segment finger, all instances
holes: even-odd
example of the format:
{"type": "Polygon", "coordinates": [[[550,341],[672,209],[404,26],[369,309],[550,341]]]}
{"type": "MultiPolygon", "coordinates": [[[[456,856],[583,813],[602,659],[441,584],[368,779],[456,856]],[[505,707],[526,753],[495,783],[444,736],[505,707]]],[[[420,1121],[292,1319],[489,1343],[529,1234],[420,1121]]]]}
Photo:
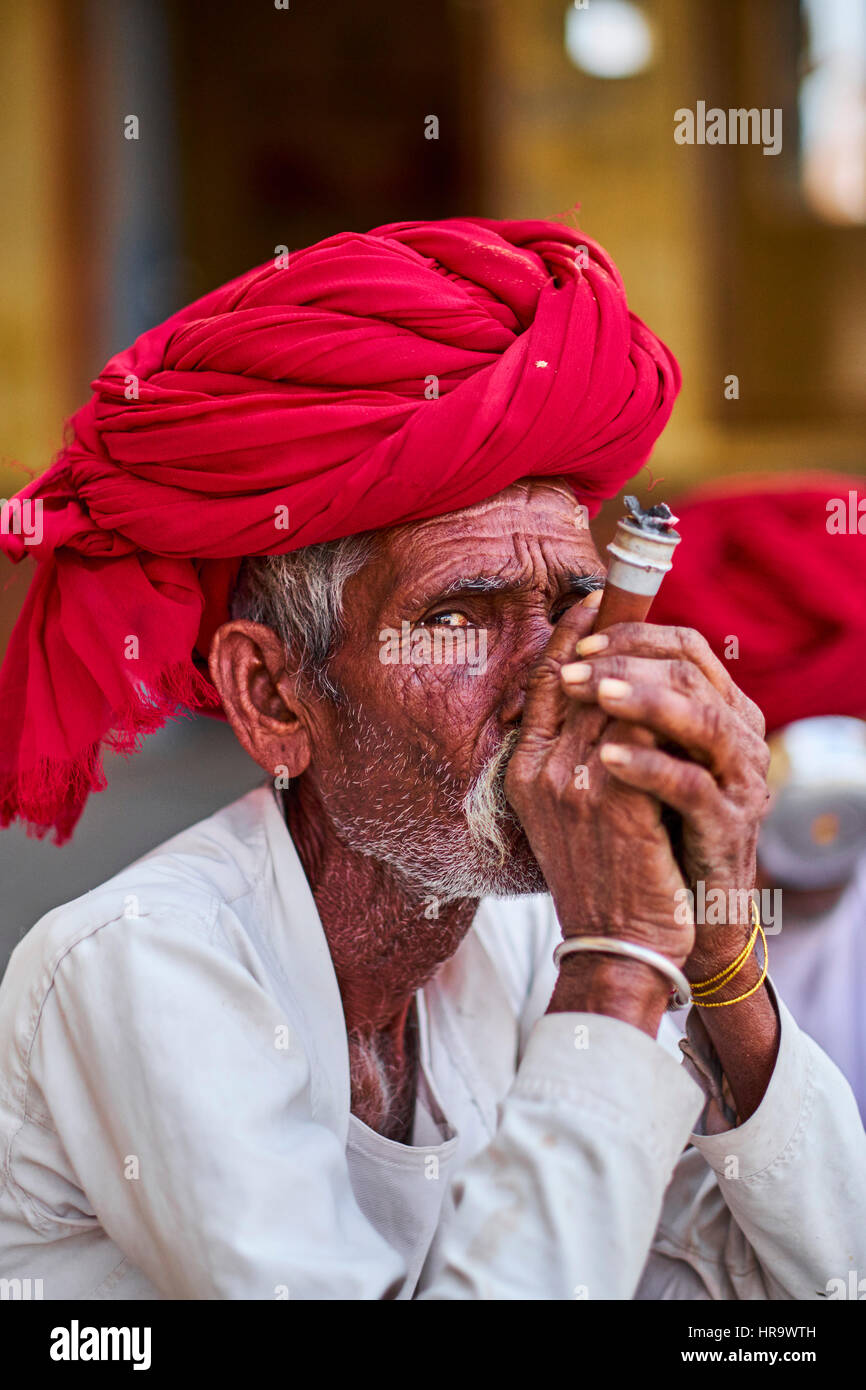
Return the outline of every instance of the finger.
{"type": "MultiPolygon", "coordinates": [[[[638,791],[612,781],[599,758],[600,751],[610,739],[613,743],[652,748],[656,747],[655,735],[647,729],[610,718],[598,709],[599,722],[597,726],[588,730],[585,724],[571,725],[571,713],[555,744],[555,761],[563,782],[582,771],[589,784],[598,790],[605,784],[604,796],[609,803],[613,799],[638,803],[642,803],[640,811],[632,810],[632,816],[640,816],[642,823],[658,824],[661,808],[655,799],[644,796],[638,791]]],[[[589,713],[589,706],[578,707],[578,715],[589,713]]]]}
{"type": "Polygon", "coordinates": [[[595,699],[610,715],[648,727],[662,739],[676,743],[691,757],[707,764],[724,788],[736,787],[765,776],[768,758],[766,743],[744,723],[708,683],[704,697],[685,694],[656,682],[633,683],[622,679],[593,675],[589,680],[573,688],[571,698],[580,702],[595,699]]]}
{"type": "MultiPolygon", "coordinates": [[[[607,720],[603,733],[603,739],[596,750],[606,774],[610,771],[605,764],[604,751],[609,746],[625,747],[630,750],[635,748],[652,749],[657,748],[656,737],[651,730],[619,720],[607,720]]],[[[657,826],[661,820],[661,807],[657,799],[646,796],[643,789],[626,784],[624,779],[609,778],[606,794],[608,802],[612,800],[630,801],[632,807],[631,814],[657,826]]]]}
{"type": "Polygon", "coordinates": [[[680,814],[696,832],[703,833],[718,826],[726,810],[725,798],[708,770],[692,762],[686,762],[660,750],[610,742],[603,745],[599,752],[600,759],[611,776],[632,788],[651,794],[680,814]]]}
{"type": "Polygon", "coordinates": [[[717,703],[721,694],[698,667],[684,660],[654,659],[628,654],[602,652],[581,662],[564,664],[560,672],[560,679],[569,695],[596,695],[601,679],[612,677],[636,686],[651,685],[676,691],[697,700],[717,703]]]}
{"type": "Polygon", "coordinates": [[[606,655],[628,654],[637,657],[686,661],[694,665],[762,739],[765,733],[765,720],[760,708],[741,691],[702,635],[690,628],[662,626],[649,622],[616,624],[601,633],[579,638],[575,646],[575,655],[582,659],[602,653],[606,655]]]}
{"type": "Polygon", "coordinates": [[[557,624],[540,659],[530,675],[527,687],[521,723],[522,730],[526,736],[547,739],[556,736],[566,716],[568,702],[560,681],[561,665],[572,655],[577,640],[588,633],[596,619],[602,591],[597,589],[569,608],[557,624]]]}

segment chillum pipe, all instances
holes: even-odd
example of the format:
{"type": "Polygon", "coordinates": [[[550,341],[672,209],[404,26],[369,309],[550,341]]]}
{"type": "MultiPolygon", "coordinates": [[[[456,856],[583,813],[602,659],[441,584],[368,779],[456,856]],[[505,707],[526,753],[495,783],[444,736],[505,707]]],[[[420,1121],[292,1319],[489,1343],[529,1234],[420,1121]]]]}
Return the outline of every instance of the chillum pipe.
{"type": "Polygon", "coordinates": [[[593,631],[598,632],[616,623],[645,620],[665,573],[672,567],[672,553],[682,537],[672,528],[677,519],[664,502],[643,510],[634,496],[628,496],[624,499],[628,514],[618,522],[614,538],[607,548],[611,558],[601,604],[593,631]]]}

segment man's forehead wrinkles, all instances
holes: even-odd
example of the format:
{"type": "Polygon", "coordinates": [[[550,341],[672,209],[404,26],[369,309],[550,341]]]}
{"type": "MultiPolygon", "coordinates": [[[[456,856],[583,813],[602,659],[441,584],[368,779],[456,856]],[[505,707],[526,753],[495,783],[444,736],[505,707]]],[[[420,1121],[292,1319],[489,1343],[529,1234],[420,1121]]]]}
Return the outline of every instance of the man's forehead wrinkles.
{"type": "Polygon", "coordinates": [[[413,598],[430,592],[443,593],[456,587],[457,582],[463,579],[478,580],[482,578],[489,579],[492,587],[498,585],[500,578],[508,582],[507,569],[515,570],[513,557],[475,552],[469,553],[455,540],[454,546],[446,549],[441,545],[414,556],[391,590],[392,594],[413,598]]]}
{"type": "Polygon", "coordinates": [[[527,593],[535,589],[555,590],[559,589],[570,590],[581,586],[584,580],[602,573],[597,560],[590,556],[585,559],[572,556],[566,561],[542,568],[529,563],[500,566],[478,566],[471,569],[455,569],[451,572],[425,576],[406,589],[402,595],[408,602],[423,602],[460,593],[527,593]]]}
{"type": "Polygon", "coordinates": [[[527,478],[515,482],[499,493],[471,505],[454,514],[468,521],[477,520],[490,513],[508,509],[524,509],[553,496],[572,508],[576,503],[575,495],[567,481],[550,478],[527,478]]]}
{"type": "Polygon", "coordinates": [[[569,569],[585,574],[597,574],[603,570],[603,563],[593,540],[588,531],[584,535],[584,543],[578,545],[574,550],[574,538],[570,536],[566,539],[548,535],[540,539],[539,548],[544,563],[549,571],[554,573],[566,565],[569,569]]]}
{"type": "Polygon", "coordinates": [[[466,587],[480,589],[482,580],[497,581],[484,585],[493,591],[504,576],[510,587],[555,587],[565,573],[596,574],[600,565],[589,531],[575,531],[572,501],[567,509],[517,505],[501,496],[486,503],[487,515],[482,518],[477,510],[471,518],[460,512],[426,520],[400,531],[399,542],[391,548],[391,576],[385,587],[388,603],[396,597],[414,602],[428,598],[437,587],[440,594],[458,588],[460,579],[472,580],[466,587]]]}
{"type": "Polygon", "coordinates": [[[564,528],[572,526],[574,513],[578,504],[573,492],[566,484],[557,485],[549,480],[537,479],[513,485],[502,492],[466,508],[432,517],[413,523],[411,528],[417,536],[441,544],[443,530],[458,535],[497,535],[503,518],[511,514],[525,522],[534,516],[538,521],[548,525],[557,518],[564,528]]]}

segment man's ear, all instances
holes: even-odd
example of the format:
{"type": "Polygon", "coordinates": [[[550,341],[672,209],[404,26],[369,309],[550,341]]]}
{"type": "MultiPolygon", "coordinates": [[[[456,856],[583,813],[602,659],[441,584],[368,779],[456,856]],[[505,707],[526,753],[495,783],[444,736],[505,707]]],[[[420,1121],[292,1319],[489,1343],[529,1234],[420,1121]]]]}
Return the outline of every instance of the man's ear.
{"type": "Polygon", "coordinates": [[[233,620],[222,625],[213,636],[209,656],[209,671],[232,729],[245,750],[268,775],[276,777],[278,768],[291,778],[301,775],[310,763],[312,752],[309,710],[299,693],[296,679],[287,669],[284,643],[270,627],[244,620],[233,620]]]}

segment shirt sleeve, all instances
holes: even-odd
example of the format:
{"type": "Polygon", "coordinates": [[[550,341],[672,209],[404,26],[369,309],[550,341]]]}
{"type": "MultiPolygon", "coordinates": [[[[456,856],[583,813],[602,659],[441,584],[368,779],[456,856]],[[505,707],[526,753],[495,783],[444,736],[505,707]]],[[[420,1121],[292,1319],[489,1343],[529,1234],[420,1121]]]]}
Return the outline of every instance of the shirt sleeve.
{"type": "Polygon", "coordinates": [[[695,1012],[688,1028],[692,1065],[684,1066],[635,1028],[606,1016],[571,1014],[547,1015],[536,1022],[493,1141],[455,1183],[455,1211],[428,1261],[426,1298],[603,1299],[617,1298],[814,1299],[848,1286],[848,1271],[866,1268],[866,1138],[851,1088],[829,1058],[801,1031],[778,998],[781,1031],[774,1073],[760,1106],[742,1126],[726,1129],[725,1086],[714,1051],[695,1012]]]}
{"type": "Polygon", "coordinates": [[[847,1285],[849,1271],[866,1269],[866,1137],[852,1090],[840,1071],[812,1039],[802,1032],[781,999],[774,995],[780,1023],[779,1049],[771,1081],[758,1109],[740,1127],[727,1127],[728,1107],[718,1061],[697,1012],[690,1014],[685,1051],[704,1076],[709,1100],[690,1139],[693,1146],[681,1160],[666,1200],[655,1249],[692,1267],[712,1299],[812,1299],[830,1296],[838,1280],[847,1285]]]}
{"type": "Polygon", "coordinates": [[[39,1019],[31,1055],[31,1071],[82,1187],[104,1231],[165,1297],[179,1299],[360,1299],[385,1297],[403,1272],[401,1258],[362,1216],[350,1186],[344,1146],[332,1129],[314,1119],[316,1079],[295,1027],[255,977],[254,963],[240,962],[221,939],[216,905],[213,921],[185,919],[155,906],[146,918],[109,921],[83,938],[59,961],[39,1019]]]}
{"type": "Polygon", "coordinates": [[[469,1164],[452,1184],[453,1209],[441,1227],[424,1273],[424,1299],[628,1299],[633,1296],[650,1249],[666,1187],[706,1097],[678,1061],[643,1032],[619,1020],[595,1014],[559,1013],[544,1016],[535,1023],[515,1080],[500,1109],[499,1127],[490,1145],[469,1164]]]}

